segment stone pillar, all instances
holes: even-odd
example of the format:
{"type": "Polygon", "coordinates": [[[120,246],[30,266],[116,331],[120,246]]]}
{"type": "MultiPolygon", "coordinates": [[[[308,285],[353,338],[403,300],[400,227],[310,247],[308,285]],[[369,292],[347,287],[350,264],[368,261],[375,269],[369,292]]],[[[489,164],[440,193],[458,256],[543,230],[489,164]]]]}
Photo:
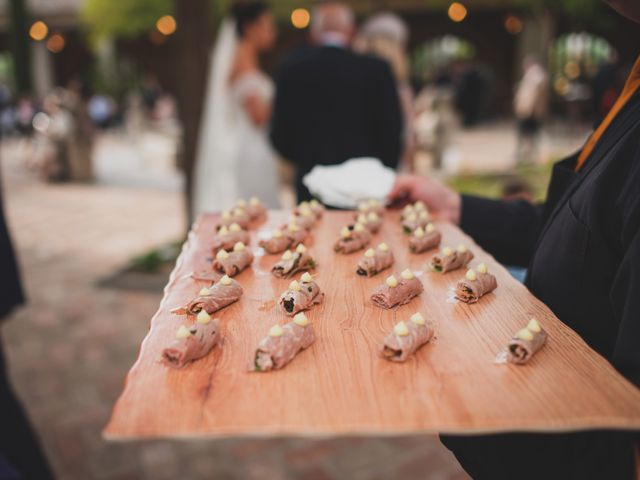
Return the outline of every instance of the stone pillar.
{"type": "Polygon", "coordinates": [[[54,78],[50,51],[46,50],[45,42],[31,42],[31,59],[32,63],[31,68],[33,89],[37,98],[42,98],[54,88],[54,78]]]}

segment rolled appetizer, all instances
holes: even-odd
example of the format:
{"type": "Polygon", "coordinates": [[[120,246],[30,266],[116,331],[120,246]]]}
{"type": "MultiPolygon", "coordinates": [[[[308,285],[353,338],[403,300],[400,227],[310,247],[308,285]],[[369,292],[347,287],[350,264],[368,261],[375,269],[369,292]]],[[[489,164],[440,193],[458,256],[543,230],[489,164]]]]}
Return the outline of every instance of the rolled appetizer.
{"type": "Polygon", "coordinates": [[[298,225],[303,228],[309,230],[314,227],[317,219],[315,215],[309,207],[300,207],[295,209],[292,215],[290,220],[298,225]]]}
{"type": "Polygon", "coordinates": [[[441,250],[440,254],[434,255],[430,262],[429,266],[433,271],[441,273],[446,273],[466,266],[474,257],[473,253],[467,249],[465,245],[461,245],[455,250],[450,247],[445,247],[441,250]]]}
{"type": "Polygon", "coordinates": [[[324,296],[319,287],[307,271],[300,277],[300,281],[294,280],[290,283],[288,289],[280,295],[279,304],[283,312],[288,316],[292,316],[299,312],[306,310],[317,304],[322,303],[324,296]]]}
{"type": "Polygon", "coordinates": [[[340,238],[334,246],[334,251],[338,253],[348,254],[365,248],[370,242],[372,237],[371,232],[360,223],[356,223],[343,228],[340,233],[340,238]]]}
{"type": "Polygon", "coordinates": [[[401,321],[394,326],[393,332],[388,335],[384,341],[382,353],[383,357],[391,361],[398,362],[404,362],[412,355],[423,345],[430,341],[433,336],[433,329],[426,322],[423,316],[419,313],[414,313],[407,322],[401,321]]]}
{"type": "Polygon", "coordinates": [[[268,239],[263,239],[259,241],[259,246],[263,248],[268,253],[272,254],[276,254],[281,253],[290,248],[292,242],[290,237],[284,235],[283,231],[280,229],[276,229],[271,233],[271,237],[268,239]]]}
{"type": "Polygon", "coordinates": [[[282,256],[280,261],[272,267],[271,271],[274,276],[278,278],[288,278],[299,272],[304,271],[312,270],[316,267],[316,263],[303,244],[299,244],[293,253],[291,250],[286,250],[282,256]]]}
{"type": "Polygon", "coordinates": [[[288,225],[282,227],[282,231],[284,236],[290,240],[290,244],[288,248],[293,248],[302,243],[306,240],[309,235],[309,230],[305,229],[295,221],[291,221],[288,225]]]}
{"type": "Polygon", "coordinates": [[[409,303],[415,297],[421,294],[424,289],[422,282],[416,278],[411,270],[407,269],[402,272],[400,282],[396,277],[392,275],[388,277],[383,284],[378,286],[374,291],[371,297],[372,302],[377,306],[381,308],[388,309],[409,303]]]}
{"type": "Polygon", "coordinates": [[[424,229],[421,227],[416,228],[409,239],[409,249],[411,253],[421,253],[437,247],[439,246],[442,238],[441,232],[437,231],[432,223],[428,223],[424,229]]]}
{"type": "Polygon", "coordinates": [[[536,319],[531,319],[526,327],[517,332],[508,344],[507,353],[507,361],[516,364],[524,364],[528,362],[536,352],[538,352],[546,343],[548,335],[544,330],[536,319]]]}
{"type": "Polygon", "coordinates": [[[238,242],[233,246],[233,250],[229,252],[223,249],[218,251],[212,264],[213,269],[228,276],[232,277],[238,274],[245,269],[250,266],[253,261],[254,256],[250,249],[246,247],[244,243],[238,242]]]}
{"type": "Polygon", "coordinates": [[[455,292],[455,297],[459,300],[466,303],[476,303],[481,297],[497,288],[497,281],[495,276],[488,272],[487,266],[483,263],[477,265],[476,270],[470,269],[465,273],[465,278],[458,282],[455,292]]]}
{"type": "Polygon", "coordinates": [[[251,220],[244,208],[236,207],[231,210],[224,212],[221,217],[215,229],[220,230],[224,226],[230,227],[229,226],[234,223],[238,224],[242,229],[248,229],[251,220]]]}
{"type": "Polygon", "coordinates": [[[429,224],[430,218],[429,213],[425,210],[420,211],[414,211],[410,213],[403,217],[402,222],[402,227],[405,234],[411,234],[418,228],[424,229],[429,224]]]}
{"type": "Polygon", "coordinates": [[[379,216],[383,216],[385,212],[385,206],[379,200],[371,199],[359,203],[358,208],[359,213],[368,215],[369,213],[374,212],[379,216]]]}
{"type": "Polygon", "coordinates": [[[181,368],[190,363],[207,355],[220,340],[220,332],[218,319],[213,319],[206,311],[202,310],[197,314],[196,321],[193,325],[189,326],[182,325],[176,332],[176,337],[171,345],[163,350],[162,357],[164,363],[173,368],[181,368]]]}
{"type": "Polygon", "coordinates": [[[365,252],[363,256],[359,261],[357,266],[356,273],[359,275],[370,277],[374,276],[386,269],[391,267],[394,262],[394,258],[393,254],[386,243],[380,243],[376,249],[370,248],[365,252]]]}
{"type": "MultiPolygon", "coordinates": [[[[257,197],[252,197],[249,201],[244,208],[252,221],[260,220],[266,218],[267,214],[267,209],[257,197]]],[[[243,202],[239,202],[241,207],[242,203],[243,202]]]]}
{"type": "Polygon", "coordinates": [[[374,211],[372,211],[367,214],[361,213],[356,215],[356,222],[361,224],[365,226],[371,233],[377,233],[380,229],[382,225],[383,219],[374,211]]]}
{"type": "Polygon", "coordinates": [[[171,313],[183,315],[196,315],[203,310],[210,315],[223,308],[239,300],[243,293],[241,285],[235,280],[226,275],[209,288],[202,288],[197,297],[186,306],[173,309],[171,313]]]}
{"type": "Polygon", "coordinates": [[[295,315],[293,320],[283,326],[275,325],[271,328],[267,336],[260,341],[256,350],[253,363],[251,369],[258,372],[264,372],[281,368],[288,364],[301,351],[309,347],[315,340],[315,335],[313,326],[308,319],[305,314],[301,312],[295,315]]]}
{"type": "Polygon", "coordinates": [[[212,253],[215,255],[220,249],[231,250],[236,243],[241,242],[247,246],[250,242],[250,236],[249,232],[241,228],[239,224],[233,223],[228,226],[223,225],[219,228],[213,240],[212,253]]]}

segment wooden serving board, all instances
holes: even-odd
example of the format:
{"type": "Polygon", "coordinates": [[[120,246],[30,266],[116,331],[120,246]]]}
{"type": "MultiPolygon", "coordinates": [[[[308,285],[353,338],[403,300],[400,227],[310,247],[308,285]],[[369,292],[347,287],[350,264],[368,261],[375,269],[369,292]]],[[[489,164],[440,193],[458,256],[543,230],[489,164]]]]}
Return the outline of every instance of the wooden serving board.
{"type": "Polygon", "coordinates": [[[437,223],[443,234],[443,245],[466,244],[476,255],[473,265],[484,261],[498,279],[498,289],[473,306],[451,300],[451,289],[466,271],[461,270],[444,275],[427,272],[426,263],[435,251],[417,255],[409,253],[397,212],[388,212],[381,232],[374,236],[373,246],[384,240],[396,255],[395,273],[409,267],[419,274],[426,291],[409,304],[392,311],[380,310],[369,301],[370,293],[392,270],[369,279],[355,275],[355,266],[362,252],[338,256],[331,250],[341,227],[350,222],[354,212],[328,212],[315,228],[308,248],[319,263],[315,278],[326,294],[325,302],[307,313],[316,330],[317,341],[282,370],[265,373],[249,373],[255,347],[272,325],[289,320],[278,311],[275,301],[290,281],[270,276],[270,269],[280,256],[264,255],[256,239],[287,220],[286,212],[270,212],[269,220],[253,231],[252,247],[257,256],[252,268],[236,277],[246,290],[242,299],[220,313],[223,342],[206,357],[179,371],[167,367],[160,361],[162,349],[174,339],[176,330],[187,319],[169,313],[172,308],[186,304],[207,283],[192,281],[189,273],[207,269],[210,246],[216,215],[202,215],[191,232],[165,290],[164,298],[155,316],[103,435],[109,439],[250,435],[386,435],[433,432],[561,431],[594,428],[640,429],[640,391],[622,377],[485,252],[455,226],[437,223]],[[436,337],[405,364],[392,363],[379,357],[381,343],[396,322],[418,311],[435,324],[436,337]],[[531,317],[536,317],[551,336],[549,342],[526,366],[496,365],[493,360],[515,331],[523,328],[531,317]]]}

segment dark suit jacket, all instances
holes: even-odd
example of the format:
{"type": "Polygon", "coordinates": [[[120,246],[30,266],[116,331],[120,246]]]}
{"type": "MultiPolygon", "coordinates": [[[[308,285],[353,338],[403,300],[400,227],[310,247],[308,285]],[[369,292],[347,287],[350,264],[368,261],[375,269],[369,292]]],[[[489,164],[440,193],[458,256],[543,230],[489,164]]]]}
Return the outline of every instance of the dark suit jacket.
{"type": "Polygon", "coordinates": [[[24,299],[14,252],[4,216],[4,212],[1,187],[0,185],[0,288],[2,292],[0,295],[0,322],[8,315],[13,308],[23,303],[24,299]]]}
{"type": "MultiPolygon", "coordinates": [[[[499,260],[509,264],[529,265],[526,283],[531,292],[551,308],[560,319],[580,334],[591,347],[610,361],[629,380],[640,387],[640,91],[626,105],[603,135],[581,171],[574,173],[576,155],[555,165],[546,205],[534,206],[522,201],[504,202],[464,196],[461,226],[499,260]]],[[[513,478],[515,471],[518,478],[604,478],[633,479],[632,436],[618,433],[588,433],[567,435],[522,435],[444,439],[475,479],[513,478]],[[527,456],[536,451],[536,458],[523,470],[527,456]]]]}
{"type": "Polygon", "coordinates": [[[271,135],[272,143],[282,156],[294,163],[297,169],[297,187],[299,200],[309,199],[309,193],[301,183],[302,177],[316,165],[338,164],[350,158],[362,156],[378,157],[383,163],[394,168],[398,165],[401,146],[402,121],[397,88],[388,65],[379,59],[356,54],[348,50],[334,47],[310,47],[291,56],[283,66],[278,76],[271,135]]]}

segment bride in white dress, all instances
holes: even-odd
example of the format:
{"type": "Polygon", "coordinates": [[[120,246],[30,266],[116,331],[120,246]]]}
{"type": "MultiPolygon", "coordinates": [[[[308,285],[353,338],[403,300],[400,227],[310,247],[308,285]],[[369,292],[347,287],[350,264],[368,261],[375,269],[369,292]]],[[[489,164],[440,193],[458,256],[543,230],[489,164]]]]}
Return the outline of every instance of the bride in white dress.
{"type": "Polygon", "coordinates": [[[194,169],[192,207],[193,219],[202,212],[226,210],[234,206],[237,199],[242,198],[258,197],[268,208],[277,208],[279,204],[278,197],[279,183],[277,163],[269,142],[267,133],[274,87],[270,78],[261,71],[258,58],[260,53],[272,48],[277,36],[272,15],[264,2],[242,2],[232,7],[232,17],[223,21],[213,53],[194,169]]]}

